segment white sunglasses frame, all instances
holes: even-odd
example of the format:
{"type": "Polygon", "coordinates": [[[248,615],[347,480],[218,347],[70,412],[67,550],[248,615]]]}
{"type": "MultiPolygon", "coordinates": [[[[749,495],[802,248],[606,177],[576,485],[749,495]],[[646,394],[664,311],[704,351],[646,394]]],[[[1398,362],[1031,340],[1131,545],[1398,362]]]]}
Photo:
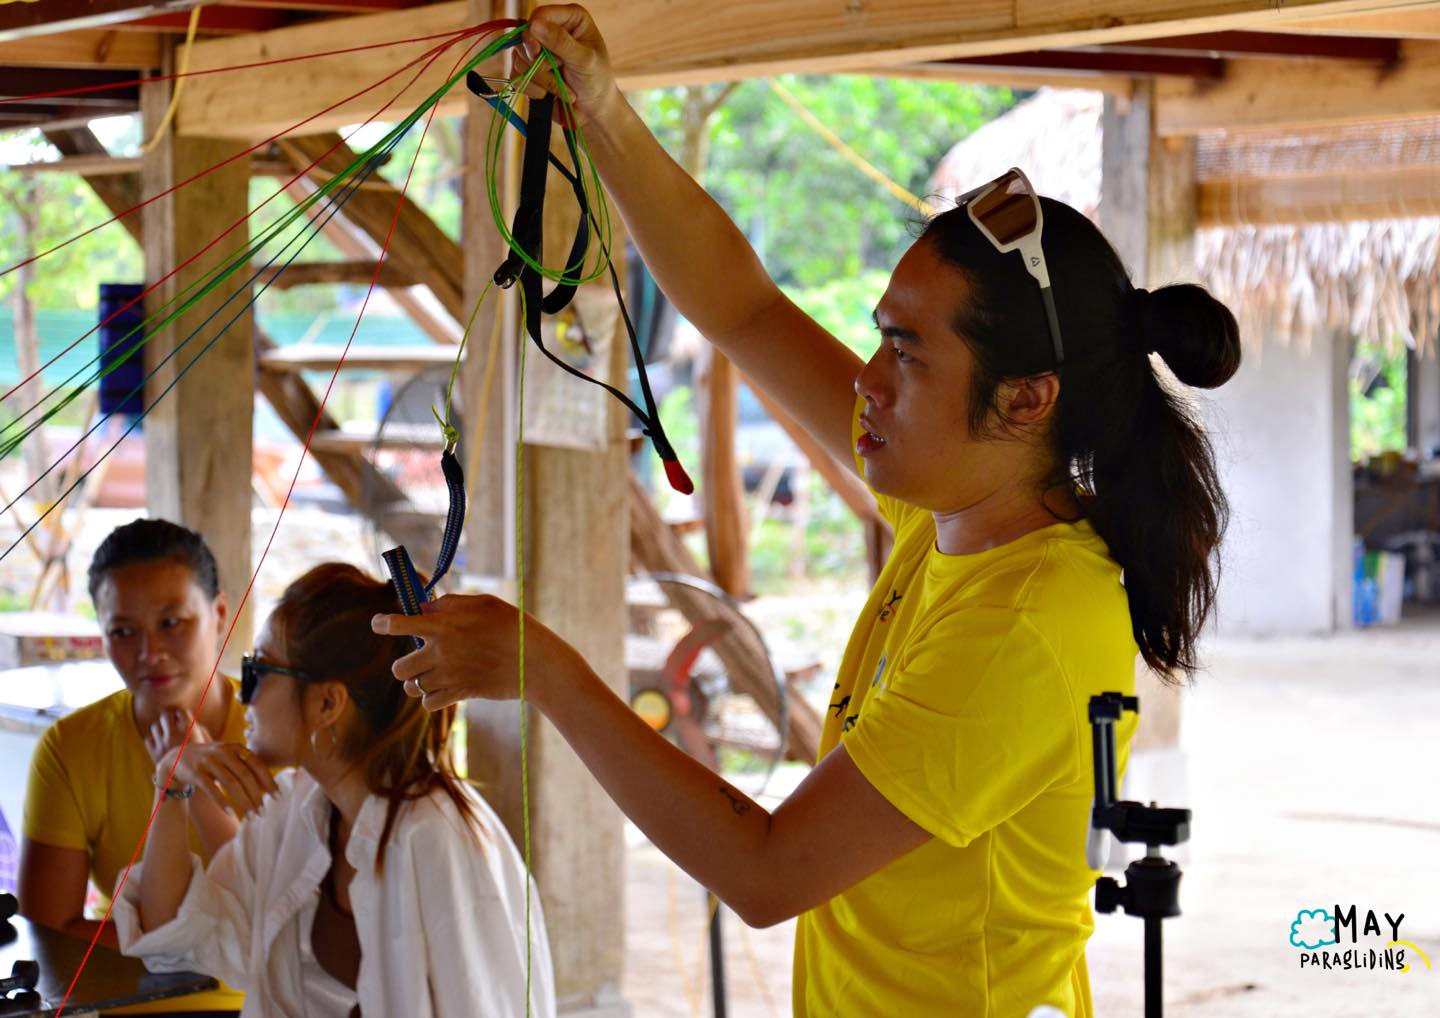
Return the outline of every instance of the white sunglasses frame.
{"type": "Polygon", "coordinates": [[[957,205],[963,205],[971,221],[999,253],[1020,252],[1027,271],[1039,284],[1050,331],[1056,368],[1064,364],[1064,349],[1053,297],[1050,279],[1041,241],[1043,230],[1043,209],[1037,193],[1024,172],[1018,167],[1013,167],[999,177],[956,198],[957,205]],[[1036,220],[1034,229],[1013,241],[1002,244],[974,212],[974,202],[990,194],[1012,175],[1018,178],[1034,205],[1036,220]]]}

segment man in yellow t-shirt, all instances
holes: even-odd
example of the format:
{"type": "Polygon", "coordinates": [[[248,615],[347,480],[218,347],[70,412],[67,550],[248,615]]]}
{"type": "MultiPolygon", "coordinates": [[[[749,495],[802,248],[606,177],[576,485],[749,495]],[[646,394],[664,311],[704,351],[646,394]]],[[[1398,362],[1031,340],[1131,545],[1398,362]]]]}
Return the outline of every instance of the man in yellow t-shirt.
{"type": "MultiPolygon", "coordinates": [[[[988,551],[964,555],[938,554],[932,514],[881,496],[879,506],[895,527],[895,546],[847,646],[822,737],[821,757],[842,743],[865,778],[898,809],[934,837],[916,849],[800,917],[797,933],[794,1013],[798,1016],[896,1016],[899,1000],[915,1015],[1023,1015],[1044,1003],[1077,1018],[1092,1014],[1083,947],[1094,925],[1087,897],[1096,875],[1085,863],[1088,820],[1094,794],[1088,697],[1109,690],[1132,692],[1136,647],[1120,571],[1088,523],[1055,524],[988,551]]],[[[1134,716],[1117,732],[1124,768],[1134,716]]]]}

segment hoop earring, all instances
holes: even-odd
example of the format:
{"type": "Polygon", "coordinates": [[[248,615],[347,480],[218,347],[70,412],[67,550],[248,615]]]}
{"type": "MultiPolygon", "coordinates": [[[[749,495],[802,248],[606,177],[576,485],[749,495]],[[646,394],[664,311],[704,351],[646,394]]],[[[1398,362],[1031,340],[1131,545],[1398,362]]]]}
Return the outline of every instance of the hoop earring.
{"type": "Polygon", "coordinates": [[[332,759],[335,754],[337,739],[333,726],[323,729],[329,733],[329,740],[327,751],[322,753],[319,749],[317,739],[319,733],[322,729],[318,727],[311,732],[310,741],[312,748],[317,758],[325,760],[332,759]]]}

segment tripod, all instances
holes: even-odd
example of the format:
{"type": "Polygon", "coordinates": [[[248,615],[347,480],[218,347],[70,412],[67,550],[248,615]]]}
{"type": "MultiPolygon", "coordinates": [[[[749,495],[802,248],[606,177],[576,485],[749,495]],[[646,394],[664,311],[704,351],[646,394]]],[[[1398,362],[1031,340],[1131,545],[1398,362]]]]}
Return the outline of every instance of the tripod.
{"type": "Polygon", "coordinates": [[[1126,867],[1125,886],[1106,876],[1096,880],[1095,910],[1109,914],[1119,907],[1127,914],[1144,919],[1145,1018],[1161,1018],[1163,1011],[1162,919],[1180,915],[1178,892],[1181,875],[1180,866],[1160,856],[1160,846],[1181,844],[1189,839],[1190,810],[1142,805],[1135,802],[1117,801],[1115,725],[1126,711],[1139,712],[1138,698],[1111,692],[1091,697],[1088,714],[1092,726],[1095,785],[1095,799],[1087,857],[1091,869],[1102,870],[1106,862],[1106,831],[1122,842],[1146,844],[1147,854],[1126,867]]]}

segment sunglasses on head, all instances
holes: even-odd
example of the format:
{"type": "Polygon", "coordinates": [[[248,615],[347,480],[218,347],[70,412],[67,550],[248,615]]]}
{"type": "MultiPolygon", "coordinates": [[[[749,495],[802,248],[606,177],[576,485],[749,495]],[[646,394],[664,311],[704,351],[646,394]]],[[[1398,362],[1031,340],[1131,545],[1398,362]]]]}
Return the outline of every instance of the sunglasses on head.
{"type": "Polygon", "coordinates": [[[304,680],[309,680],[309,673],[279,665],[265,662],[252,655],[244,655],[241,660],[241,680],[239,698],[241,703],[247,705],[251,703],[255,695],[261,675],[267,673],[281,674],[304,680]]]}
{"type": "Polygon", "coordinates": [[[1043,220],[1040,199],[1020,168],[1012,168],[1000,177],[959,197],[956,204],[965,206],[970,219],[999,252],[1020,251],[1027,270],[1038,283],[1045,308],[1057,368],[1063,364],[1064,353],[1048,270],[1041,243],[1043,220]]]}

